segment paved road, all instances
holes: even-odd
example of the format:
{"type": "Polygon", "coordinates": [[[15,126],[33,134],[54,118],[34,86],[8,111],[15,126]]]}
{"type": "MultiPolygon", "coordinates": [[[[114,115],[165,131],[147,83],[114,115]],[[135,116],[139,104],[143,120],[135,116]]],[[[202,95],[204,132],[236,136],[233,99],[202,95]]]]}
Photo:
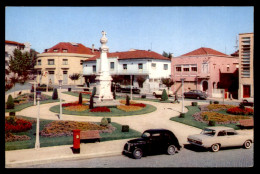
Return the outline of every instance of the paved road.
{"type": "Polygon", "coordinates": [[[97,158],[81,160],[75,160],[61,161],[52,163],[29,166],[23,168],[109,168],[142,167],[251,167],[254,165],[253,154],[253,148],[249,149],[237,148],[233,148],[223,149],[220,151],[215,153],[208,151],[204,149],[193,147],[195,146],[186,145],[180,152],[172,156],[168,155],[156,155],[144,157],[139,160],[133,159],[123,155],[119,156],[116,156],[97,158]]]}

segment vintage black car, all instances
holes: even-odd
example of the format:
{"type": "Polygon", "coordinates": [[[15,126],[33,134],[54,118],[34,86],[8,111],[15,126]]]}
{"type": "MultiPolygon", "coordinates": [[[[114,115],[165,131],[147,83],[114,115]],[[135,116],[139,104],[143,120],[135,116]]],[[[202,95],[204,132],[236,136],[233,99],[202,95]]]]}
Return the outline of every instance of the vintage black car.
{"type": "MultiPolygon", "coordinates": [[[[116,92],[129,93],[130,93],[131,89],[131,86],[119,86],[119,84],[116,88],[116,92]]],[[[136,87],[132,87],[132,93],[135,94],[140,94],[140,89],[139,89],[136,87]]]]}
{"type": "Polygon", "coordinates": [[[133,139],[127,142],[124,146],[123,152],[122,153],[126,155],[130,154],[133,158],[138,159],[149,154],[151,154],[166,153],[170,155],[172,155],[176,153],[181,147],[178,140],[174,134],[169,130],[163,129],[151,129],[144,131],[141,137],[142,138],[133,139]]]}
{"type": "Polygon", "coordinates": [[[207,94],[206,93],[199,90],[190,90],[189,92],[185,92],[184,95],[185,98],[189,98],[202,99],[206,99],[207,98],[207,94]]]}

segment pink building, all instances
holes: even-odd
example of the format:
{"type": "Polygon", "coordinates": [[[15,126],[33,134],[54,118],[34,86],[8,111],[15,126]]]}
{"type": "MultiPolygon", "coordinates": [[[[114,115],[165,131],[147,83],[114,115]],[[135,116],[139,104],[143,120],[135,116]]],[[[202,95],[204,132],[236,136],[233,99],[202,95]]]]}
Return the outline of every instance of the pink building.
{"type": "Polygon", "coordinates": [[[224,84],[220,80],[220,74],[224,73],[228,73],[232,74],[237,70],[238,66],[238,58],[236,57],[230,56],[210,48],[201,47],[201,48],[195,50],[178,57],[173,57],[171,64],[172,68],[171,77],[175,83],[172,87],[173,92],[175,93],[181,94],[181,79],[185,77],[184,84],[184,92],[197,89],[198,90],[205,91],[209,97],[212,97],[213,89],[220,88],[220,84],[224,84]]]}

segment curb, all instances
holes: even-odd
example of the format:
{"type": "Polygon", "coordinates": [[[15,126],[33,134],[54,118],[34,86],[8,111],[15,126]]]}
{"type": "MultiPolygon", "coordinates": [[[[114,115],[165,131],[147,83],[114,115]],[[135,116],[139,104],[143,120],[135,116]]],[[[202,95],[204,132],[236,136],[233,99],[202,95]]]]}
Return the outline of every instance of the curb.
{"type": "Polygon", "coordinates": [[[112,156],[121,155],[122,153],[122,151],[115,151],[113,152],[100,153],[86,154],[76,154],[64,156],[49,158],[42,159],[38,160],[37,159],[31,160],[22,161],[14,162],[9,162],[5,164],[5,167],[8,168],[13,168],[18,167],[16,168],[23,167],[30,165],[36,165],[50,163],[59,161],[74,160],[72,159],[77,160],[93,158],[105,157],[112,156]]]}

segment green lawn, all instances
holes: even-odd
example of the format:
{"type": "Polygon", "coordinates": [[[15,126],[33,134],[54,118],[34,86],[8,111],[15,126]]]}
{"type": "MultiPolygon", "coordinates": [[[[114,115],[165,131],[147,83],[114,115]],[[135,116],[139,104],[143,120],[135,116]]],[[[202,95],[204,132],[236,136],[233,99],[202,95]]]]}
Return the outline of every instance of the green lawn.
{"type": "MultiPolygon", "coordinates": [[[[33,106],[34,106],[34,102],[32,101],[30,101],[30,102],[18,105],[16,105],[14,109],[5,109],[5,112],[17,112],[22,110],[28,107],[33,106]]],[[[47,95],[44,96],[47,96],[48,99],[43,101],[40,101],[40,104],[44,104],[49,103],[59,102],[59,99],[55,100],[52,100],[52,97],[47,95]]]]}
{"type": "MultiPolygon", "coordinates": [[[[185,117],[183,118],[177,117],[179,116],[170,118],[170,120],[178,122],[195,127],[202,129],[205,129],[203,128],[208,127],[208,124],[200,122],[195,120],[194,117],[192,117],[193,114],[197,112],[200,112],[200,110],[198,106],[187,106],[185,107],[189,110],[187,111],[189,112],[185,113],[185,117]]],[[[224,126],[231,127],[235,129],[239,129],[239,127],[234,124],[223,124],[225,125],[216,124],[216,126],[224,126]]]]}
{"type": "MultiPolygon", "coordinates": [[[[65,114],[71,115],[84,116],[98,116],[102,117],[107,116],[111,117],[116,116],[126,116],[139,115],[148,113],[153,112],[157,109],[157,108],[151,105],[147,104],[146,103],[146,107],[141,110],[128,112],[123,111],[114,107],[110,108],[111,112],[103,112],[105,113],[99,112],[90,112],[89,108],[88,110],[79,112],[80,111],[69,111],[62,108],[62,113],[65,114]]],[[[57,113],[61,112],[60,111],[60,106],[58,105],[56,105],[52,107],[51,106],[50,111],[57,113]]]]}
{"type": "MultiPolygon", "coordinates": [[[[140,137],[141,133],[130,128],[129,127],[129,132],[121,132],[121,129],[122,125],[115,123],[114,124],[112,119],[111,118],[111,123],[115,128],[116,126],[116,130],[111,133],[102,133],[100,134],[101,138],[100,141],[107,141],[121,139],[126,139],[140,137]]],[[[16,133],[16,135],[26,135],[32,138],[29,140],[24,141],[6,142],[5,145],[5,149],[6,151],[11,150],[26,149],[35,147],[35,139],[36,125],[35,122],[32,126],[32,129],[26,132],[16,133]]],[[[55,137],[41,137],[40,135],[40,147],[45,147],[63,145],[73,145],[73,136],[55,137]]],[[[43,126],[49,123],[53,121],[51,120],[45,120],[41,119],[40,122],[40,131],[45,127],[43,126]]],[[[24,117],[27,119],[32,119],[34,118],[30,118],[24,117]]]]}

